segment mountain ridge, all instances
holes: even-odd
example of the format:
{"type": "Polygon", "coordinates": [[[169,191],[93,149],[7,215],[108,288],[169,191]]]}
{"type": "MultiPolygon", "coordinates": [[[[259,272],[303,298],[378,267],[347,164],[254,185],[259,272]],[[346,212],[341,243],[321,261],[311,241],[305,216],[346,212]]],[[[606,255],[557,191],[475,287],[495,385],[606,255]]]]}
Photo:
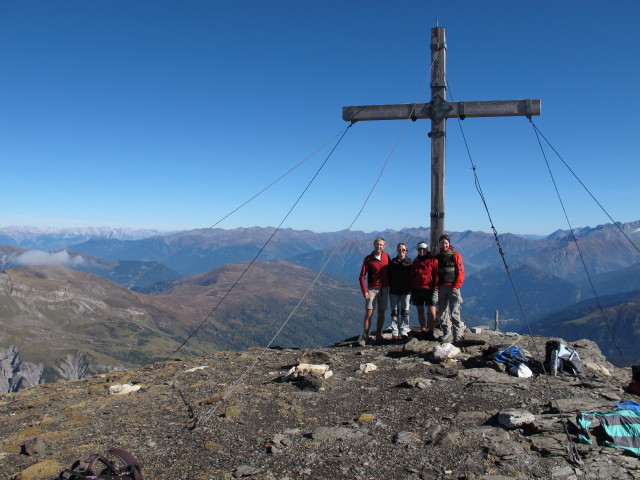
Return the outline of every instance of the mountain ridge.
{"type": "Polygon", "coordinates": [[[326,276],[318,280],[294,315],[292,311],[317,274],[303,267],[278,260],[269,262],[257,261],[229,295],[229,288],[248,265],[230,264],[213,271],[167,283],[165,288],[153,295],[132,291],[99,276],[59,266],[22,267],[0,272],[0,348],[19,347],[22,359],[30,365],[44,364],[40,379],[58,379],[58,366],[79,352],[92,356],[95,367],[115,368],[139,366],[165,359],[179,349],[182,355],[192,356],[218,350],[249,348],[255,345],[266,345],[286,321],[288,326],[278,337],[278,344],[307,346],[327,344],[351,333],[360,319],[360,292],[341,279],[326,276]]]}
{"type": "MultiPolygon", "coordinates": [[[[106,260],[93,254],[76,251],[68,247],[51,252],[40,252],[79,270],[97,274],[145,294],[152,293],[154,298],[149,308],[166,323],[182,314],[174,308],[178,302],[195,318],[203,318],[211,304],[186,299],[190,295],[212,302],[221,295],[222,290],[193,284],[195,278],[214,278],[208,273],[221,267],[234,277],[226,281],[227,288],[240,276],[247,262],[256,257],[262,243],[274,233],[274,228],[252,227],[237,229],[203,229],[150,237],[142,240],[94,239],[84,243],[86,252],[100,253],[101,248],[115,259],[124,251],[146,255],[147,260],[106,260]],[[171,255],[174,263],[193,272],[187,275],[158,262],[159,257],[171,255]],[[150,277],[137,280],[135,286],[129,283],[146,270],[151,272],[150,277]],[[171,299],[170,289],[181,298],[180,302],[171,299]],[[79,267],[82,262],[95,264],[94,268],[79,267]]],[[[272,312],[271,322],[285,320],[281,312],[293,309],[297,300],[284,291],[292,277],[299,277],[309,285],[318,270],[324,268],[323,277],[332,298],[314,299],[310,317],[330,331],[335,330],[327,319],[318,317],[322,302],[328,302],[333,310],[330,316],[343,327],[348,324],[351,331],[341,330],[343,336],[360,329],[360,301],[357,280],[362,258],[370,252],[372,236],[384,235],[390,252],[399,241],[411,244],[428,237],[429,231],[423,228],[407,228],[399,231],[389,230],[374,233],[358,232],[335,232],[328,234],[283,229],[255,265],[264,277],[262,283],[255,276],[249,284],[253,288],[243,289],[242,282],[234,295],[243,302],[232,301],[233,307],[220,306],[222,315],[231,315],[236,331],[240,330],[253,342],[269,341],[253,324],[254,319],[272,312]],[[290,262],[284,279],[272,274],[283,264],[277,262],[290,262]],[[261,294],[260,307],[252,304],[256,291],[261,294]],[[338,288],[329,288],[330,282],[337,282],[338,288]],[[330,275],[342,277],[331,280],[330,275]]],[[[576,249],[571,246],[569,232],[558,231],[550,235],[551,239],[532,240],[509,234],[500,237],[528,319],[533,323],[548,317],[551,326],[554,313],[559,315],[573,303],[594,296],[590,287],[576,272],[581,268],[576,249]]],[[[505,274],[503,262],[496,249],[494,235],[482,232],[451,232],[452,244],[462,253],[467,272],[463,295],[465,302],[463,317],[469,326],[486,324],[497,309],[513,331],[523,332],[525,327],[520,308],[505,274]]],[[[585,258],[596,258],[591,276],[597,292],[610,293],[613,283],[620,292],[637,288],[637,273],[640,263],[629,265],[634,253],[615,225],[607,225],[574,229],[585,258]]],[[[233,348],[247,348],[247,344],[232,340],[234,329],[224,323],[216,325],[217,331],[207,325],[203,329],[210,338],[223,337],[224,344],[233,348]]],[[[5,266],[13,266],[8,260],[39,253],[14,246],[0,246],[5,266]]],[[[634,238],[640,238],[638,221],[618,226],[634,238]]],[[[296,335],[307,339],[300,343],[307,347],[310,338],[302,326],[296,325],[296,335]]],[[[568,338],[576,338],[570,331],[562,330],[568,338]]],[[[306,287],[296,286],[300,296],[306,287]]],[[[602,344],[602,350],[610,352],[609,345],[602,344]]],[[[598,341],[606,341],[606,336],[599,335],[598,341]]],[[[194,319],[186,323],[194,328],[194,319]]]]}

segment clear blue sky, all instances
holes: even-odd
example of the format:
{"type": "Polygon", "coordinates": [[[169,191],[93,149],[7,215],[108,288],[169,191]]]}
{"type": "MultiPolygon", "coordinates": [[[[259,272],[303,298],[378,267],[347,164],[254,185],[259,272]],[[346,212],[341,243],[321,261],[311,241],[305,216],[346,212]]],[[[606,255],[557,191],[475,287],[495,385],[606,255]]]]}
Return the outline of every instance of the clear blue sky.
{"type": "MultiPolygon", "coordinates": [[[[21,225],[64,227],[109,225],[167,230],[208,227],[299,162],[347,126],[341,119],[341,106],[428,102],[429,34],[436,21],[447,30],[447,77],[455,100],[542,99],[542,115],[533,121],[617,221],[640,220],[640,82],[639,41],[640,4],[637,0],[591,1],[296,1],[0,0],[0,162],[2,169],[0,226],[21,225]]],[[[321,231],[341,230],[350,226],[387,158],[389,165],[354,229],[367,231],[429,225],[429,121],[360,122],[354,125],[283,227],[321,231]]],[[[467,119],[462,124],[498,232],[547,234],[567,226],[531,125],[524,117],[467,119]]],[[[490,224],[478,196],[457,121],[448,120],[446,230],[490,230],[490,224]]],[[[284,180],[218,227],[277,226],[330,150],[324,149],[284,180]]],[[[548,150],[548,156],[574,228],[610,222],[548,150]]]]}

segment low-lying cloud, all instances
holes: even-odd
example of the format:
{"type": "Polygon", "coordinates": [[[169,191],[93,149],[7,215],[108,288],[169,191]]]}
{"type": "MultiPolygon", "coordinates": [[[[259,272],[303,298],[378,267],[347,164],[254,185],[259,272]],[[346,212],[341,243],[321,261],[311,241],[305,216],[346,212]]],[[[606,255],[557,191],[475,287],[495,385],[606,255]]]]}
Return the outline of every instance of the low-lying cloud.
{"type": "Polygon", "coordinates": [[[71,257],[67,250],[63,250],[55,252],[47,252],[35,250],[30,250],[16,256],[12,259],[12,263],[22,266],[33,266],[58,265],[72,267],[80,267],[87,264],[85,260],[81,255],[71,257]]]}

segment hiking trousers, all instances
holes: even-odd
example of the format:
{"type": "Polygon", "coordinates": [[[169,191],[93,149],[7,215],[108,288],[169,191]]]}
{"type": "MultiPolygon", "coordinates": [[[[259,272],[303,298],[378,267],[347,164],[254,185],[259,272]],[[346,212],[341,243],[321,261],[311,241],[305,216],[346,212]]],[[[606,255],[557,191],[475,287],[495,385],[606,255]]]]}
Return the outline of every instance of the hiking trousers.
{"type": "Polygon", "coordinates": [[[452,285],[441,285],[438,291],[438,321],[442,326],[443,332],[445,336],[452,331],[455,340],[463,338],[465,326],[461,319],[461,305],[463,302],[460,290],[454,293],[452,285]]]}
{"type": "Polygon", "coordinates": [[[410,331],[409,322],[410,300],[410,294],[398,295],[390,292],[389,296],[392,322],[392,336],[408,335],[410,331]],[[399,319],[401,320],[399,325],[399,319]]]}

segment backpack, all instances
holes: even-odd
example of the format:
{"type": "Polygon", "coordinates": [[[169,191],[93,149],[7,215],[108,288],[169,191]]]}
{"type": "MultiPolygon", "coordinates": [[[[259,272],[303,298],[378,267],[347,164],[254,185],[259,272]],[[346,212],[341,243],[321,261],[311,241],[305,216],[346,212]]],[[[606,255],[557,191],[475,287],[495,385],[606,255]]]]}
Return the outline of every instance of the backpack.
{"type": "Polygon", "coordinates": [[[548,366],[548,372],[552,375],[556,375],[560,373],[571,376],[581,378],[584,368],[581,360],[577,352],[558,341],[550,340],[546,344],[545,366],[548,366]]]}
{"type": "Polygon", "coordinates": [[[531,357],[526,356],[520,347],[516,345],[513,346],[509,345],[502,345],[495,347],[496,351],[490,355],[492,359],[498,362],[506,364],[508,370],[516,368],[521,364],[526,365],[534,374],[538,374],[543,371],[541,363],[531,357]]]}
{"type": "Polygon", "coordinates": [[[502,345],[497,347],[496,346],[496,350],[491,356],[495,361],[506,364],[507,367],[510,368],[517,366],[518,363],[524,363],[528,360],[526,356],[519,346],[502,345]]]}
{"type": "Polygon", "coordinates": [[[56,480],[142,480],[141,468],[137,459],[131,454],[121,449],[111,447],[106,452],[118,458],[123,465],[120,469],[117,465],[98,453],[87,456],[84,460],[78,460],[72,464],[70,469],[62,470],[56,480]]]}
{"type": "Polygon", "coordinates": [[[637,412],[640,412],[640,404],[637,404],[639,403],[628,400],[622,400],[616,402],[616,407],[619,409],[624,409],[633,410],[637,412]]]}
{"type": "Polygon", "coordinates": [[[632,380],[627,388],[627,392],[635,394],[640,395],[640,365],[634,365],[630,368],[632,368],[632,380]]]}

